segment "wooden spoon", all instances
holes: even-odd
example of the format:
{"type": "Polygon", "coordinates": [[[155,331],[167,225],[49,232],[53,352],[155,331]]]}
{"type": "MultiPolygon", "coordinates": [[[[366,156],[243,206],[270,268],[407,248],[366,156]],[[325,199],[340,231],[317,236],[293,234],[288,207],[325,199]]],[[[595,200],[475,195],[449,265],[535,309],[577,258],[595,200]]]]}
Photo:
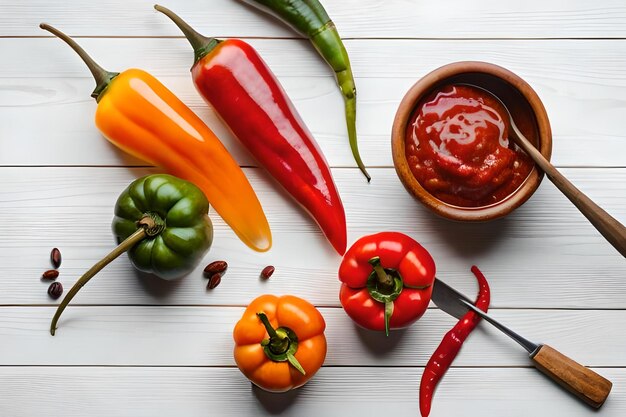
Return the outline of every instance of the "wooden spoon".
{"type": "Polygon", "coordinates": [[[508,136],[528,154],[535,163],[557,187],[579,210],[590,222],[605,238],[614,247],[621,253],[623,257],[626,257],[626,227],[605,211],[577,188],[552,165],[533,145],[523,134],[516,125],[510,112],[504,103],[495,95],[484,88],[473,85],[471,86],[481,89],[501,103],[507,114],[511,128],[508,136]]]}

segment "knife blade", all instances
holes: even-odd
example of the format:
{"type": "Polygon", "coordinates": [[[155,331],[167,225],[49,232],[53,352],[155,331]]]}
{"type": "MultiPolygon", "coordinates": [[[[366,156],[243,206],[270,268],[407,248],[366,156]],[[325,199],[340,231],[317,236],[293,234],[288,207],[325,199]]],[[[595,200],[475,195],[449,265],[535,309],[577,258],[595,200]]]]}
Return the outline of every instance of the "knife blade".
{"type": "Polygon", "coordinates": [[[500,323],[484,312],[479,309],[465,296],[435,277],[431,300],[443,311],[459,319],[469,311],[473,311],[488,322],[510,337],[527,350],[534,366],[553,380],[589,405],[595,408],[601,407],[611,391],[612,383],[600,375],[569,358],[548,345],[534,343],[526,339],[500,323]]]}
{"type": "Polygon", "coordinates": [[[504,326],[473,305],[471,301],[461,293],[457,291],[440,280],[435,278],[432,297],[433,302],[443,311],[459,319],[470,310],[474,311],[487,321],[506,334],[518,343],[532,355],[539,347],[539,345],[528,340],[504,326]]]}

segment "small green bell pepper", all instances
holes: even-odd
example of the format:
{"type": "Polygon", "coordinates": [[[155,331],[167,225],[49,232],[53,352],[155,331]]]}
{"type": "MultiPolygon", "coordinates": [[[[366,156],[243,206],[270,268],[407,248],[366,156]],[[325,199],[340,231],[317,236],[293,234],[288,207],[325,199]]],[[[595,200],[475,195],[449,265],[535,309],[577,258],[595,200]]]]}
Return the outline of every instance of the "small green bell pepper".
{"type": "Polygon", "coordinates": [[[146,215],[150,215],[163,230],[155,236],[142,240],[128,251],[129,259],[139,271],[150,273],[167,280],[175,279],[189,272],[195,267],[211,244],[212,238],[212,230],[211,223],[207,215],[209,204],[204,194],[193,184],[169,175],[159,174],[141,178],[133,182],[119,197],[116,204],[112,228],[119,244],[138,230],[137,223],[146,215]]]}
{"type": "Polygon", "coordinates": [[[211,246],[213,235],[212,225],[208,215],[209,204],[203,192],[191,183],[173,176],[164,174],[154,174],[137,179],[124,190],[117,200],[112,226],[113,232],[119,244],[110,254],[97,263],[80,278],[67,294],[58,308],[52,321],[50,331],[54,335],[58,319],[73,297],[92,277],[109,263],[126,251],[132,263],[140,271],[153,274],[162,279],[171,280],[191,272],[211,246]]]}

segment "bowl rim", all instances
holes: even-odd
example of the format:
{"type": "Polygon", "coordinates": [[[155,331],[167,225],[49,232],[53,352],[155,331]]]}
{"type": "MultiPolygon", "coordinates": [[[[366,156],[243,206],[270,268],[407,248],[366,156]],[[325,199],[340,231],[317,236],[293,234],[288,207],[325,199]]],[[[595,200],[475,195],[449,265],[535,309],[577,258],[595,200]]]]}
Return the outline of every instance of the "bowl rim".
{"type": "Polygon", "coordinates": [[[395,169],[400,179],[407,191],[423,204],[437,214],[446,218],[459,221],[486,221],[502,217],[510,213],[530,198],[539,186],[543,177],[543,172],[534,167],[525,180],[516,190],[504,199],[489,206],[471,207],[462,207],[449,204],[438,199],[425,189],[421,185],[413,175],[408,165],[405,153],[405,144],[406,126],[419,100],[436,85],[451,77],[467,73],[482,73],[496,77],[506,82],[518,91],[526,100],[530,106],[536,119],[539,139],[539,150],[546,159],[550,160],[552,149],[552,137],[550,125],[546,110],[538,95],[527,82],[511,71],[498,65],[480,61],[459,61],[442,66],[432,71],[421,78],[407,91],[400,103],[393,122],[391,138],[392,146],[392,155],[395,169]]]}

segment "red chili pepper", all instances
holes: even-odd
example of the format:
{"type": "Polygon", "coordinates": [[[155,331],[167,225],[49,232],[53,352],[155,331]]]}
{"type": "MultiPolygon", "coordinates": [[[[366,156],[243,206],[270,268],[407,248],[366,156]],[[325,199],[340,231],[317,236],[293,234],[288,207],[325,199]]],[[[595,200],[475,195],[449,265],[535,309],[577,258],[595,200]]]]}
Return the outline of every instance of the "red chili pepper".
{"type": "Polygon", "coordinates": [[[339,280],[343,282],[340,292],[340,301],[347,314],[358,324],[367,329],[389,332],[389,330],[407,327],[421,317],[428,307],[435,275],[435,264],[431,256],[418,242],[406,235],[396,232],[383,232],[376,234],[362,237],[349,249],[343,259],[339,269],[339,280]]]}
{"type": "Polygon", "coordinates": [[[279,82],[255,49],[247,43],[238,39],[219,40],[202,36],[168,9],[160,6],[154,7],[167,15],[180,28],[194,48],[195,61],[191,71],[196,88],[217,113],[238,139],[269,172],[316,221],[327,238],[339,254],[344,254],[346,247],[346,223],[344,209],[329,168],[314,138],[301,119],[279,82]]]}
{"type": "MultiPolygon", "coordinates": [[[[423,373],[420,384],[420,410],[422,417],[426,417],[430,414],[432,400],[435,388],[459,352],[465,340],[480,321],[480,317],[474,311],[468,311],[444,337],[428,362],[423,373]]],[[[480,270],[476,266],[472,266],[471,270],[477,278],[479,285],[479,291],[475,305],[482,311],[487,312],[490,301],[490,291],[488,283],[486,279],[480,270]]]]}

